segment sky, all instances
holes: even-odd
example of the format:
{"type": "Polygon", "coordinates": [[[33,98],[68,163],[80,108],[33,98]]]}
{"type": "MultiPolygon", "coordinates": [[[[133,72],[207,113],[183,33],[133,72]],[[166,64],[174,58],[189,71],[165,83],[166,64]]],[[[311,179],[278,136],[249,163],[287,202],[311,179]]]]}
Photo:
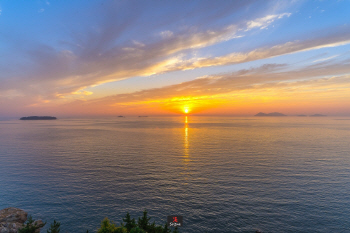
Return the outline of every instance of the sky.
{"type": "Polygon", "coordinates": [[[334,116],[350,116],[350,0],[305,0],[277,1],[273,0],[217,1],[147,1],[119,0],[93,1],[89,0],[61,1],[43,0],[27,1],[0,0],[0,117],[18,117],[34,115],[71,116],[96,116],[181,115],[185,114],[196,115],[250,116],[260,112],[281,112],[288,115],[307,114],[322,114],[334,116]]]}

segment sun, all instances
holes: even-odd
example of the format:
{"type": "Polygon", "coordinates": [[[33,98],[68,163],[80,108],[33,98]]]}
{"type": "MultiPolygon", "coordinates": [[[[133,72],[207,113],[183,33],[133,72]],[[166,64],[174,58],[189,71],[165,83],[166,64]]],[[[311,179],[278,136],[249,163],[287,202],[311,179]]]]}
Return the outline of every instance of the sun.
{"type": "Polygon", "coordinates": [[[185,107],[183,110],[185,114],[188,114],[189,112],[190,111],[188,107],[185,107]]]}

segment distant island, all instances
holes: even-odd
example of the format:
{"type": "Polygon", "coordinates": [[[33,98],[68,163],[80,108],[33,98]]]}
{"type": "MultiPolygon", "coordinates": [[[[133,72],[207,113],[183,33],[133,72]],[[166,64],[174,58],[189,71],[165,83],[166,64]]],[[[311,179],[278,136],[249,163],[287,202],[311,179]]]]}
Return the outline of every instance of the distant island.
{"type": "Polygon", "coordinates": [[[260,112],[254,116],[285,116],[287,115],[278,112],[274,112],[266,114],[267,113],[260,112]]]}
{"type": "Polygon", "coordinates": [[[316,114],[312,115],[309,116],[313,117],[325,117],[326,115],[319,114],[316,114]]]}
{"type": "Polygon", "coordinates": [[[58,119],[56,117],[48,116],[29,116],[27,117],[21,117],[20,120],[54,120],[58,119]]]}

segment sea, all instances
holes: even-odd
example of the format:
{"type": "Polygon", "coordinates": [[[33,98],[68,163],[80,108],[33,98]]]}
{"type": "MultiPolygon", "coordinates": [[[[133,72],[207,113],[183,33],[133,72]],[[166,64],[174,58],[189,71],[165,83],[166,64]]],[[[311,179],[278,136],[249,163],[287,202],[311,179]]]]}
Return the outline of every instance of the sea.
{"type": "Polygon", "coordinates": [[[126,213],[137,219],[145,209],[153,223],[165,225],[168,215],[183,215],[183,226],[178,228],[181,233],[217,233],[239,232],[254,233],[258,230],[262,232],[336,232],[350,232],[350,117],[223,117],[181,116],[176,117],[119,117],[97,118],[61,118],[54,120],[23,121],[16,119],[0,119],[0,208],[15,207],[23,209],[35,219],[41,219],[47,222],[42,232],[55,220],[61,222],[61,233],[75,233],[96,232],[105,216],[119,225],[126,213]]]}

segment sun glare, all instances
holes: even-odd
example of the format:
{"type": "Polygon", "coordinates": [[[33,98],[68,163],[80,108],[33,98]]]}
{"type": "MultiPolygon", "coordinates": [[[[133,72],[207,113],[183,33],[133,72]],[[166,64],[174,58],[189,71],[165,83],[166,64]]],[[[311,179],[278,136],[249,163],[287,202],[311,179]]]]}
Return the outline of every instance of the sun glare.
{"type": "Polygon", "coordinates": [[[189,113],[189,109],[188,108],[184,108],[183,110],[185,114],[189,113]]]}

